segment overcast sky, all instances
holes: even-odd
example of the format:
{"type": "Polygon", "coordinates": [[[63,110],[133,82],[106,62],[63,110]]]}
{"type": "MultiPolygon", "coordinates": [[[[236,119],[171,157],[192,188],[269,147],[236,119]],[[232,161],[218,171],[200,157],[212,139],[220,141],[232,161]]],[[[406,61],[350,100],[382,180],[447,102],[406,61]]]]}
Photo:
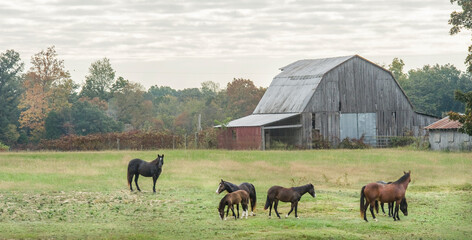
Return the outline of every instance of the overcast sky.
{"type": "Polygon", "coordinates": [[[104,57],[109,58],[116,74],[134,82],[139,82],[147,88],[153,85],[168,86],[177,89],[200,87],[203,81],[215,81],[223,88],[234,78],[245,78],[253,80],[257,86],[268,87],[274,76],[279,73],[279,68],[297,60],[352,55],[357,54],[374,62],[387,65],[396,57],[404,59],[407,70],[427,65],[451,63],[463,71],[467,48],[471,44],[470,31],[453,36],[448,33],[450,27],[447,23],[451,12],[460,9],[448,0],[233,0],[183,0],[171,1],[140,0],[136,1],[108,0],[23,0],[18,1],[0,1],[0,53],[12,48],[19,52],[28,69],[32,55],[52,45],[56,45],[56,50],[77,83],[82,83],[91,63],[104,57]]]}

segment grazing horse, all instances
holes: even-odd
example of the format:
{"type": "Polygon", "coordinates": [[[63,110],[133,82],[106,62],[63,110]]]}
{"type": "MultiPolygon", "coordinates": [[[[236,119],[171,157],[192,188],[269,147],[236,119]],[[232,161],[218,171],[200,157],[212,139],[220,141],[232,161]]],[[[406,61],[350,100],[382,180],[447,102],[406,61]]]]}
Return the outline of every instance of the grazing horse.
{"type": "Polygon", "coordinates": [[[239,190],[243,190],[247,192],[249,195],[250,200],[251,204],[251,216],[255,216],[254,211],[256,205],[256,201],[257,201],[255,188],[253,184],[245,182],[242,183],[238,186],[232,183],[225,181],[222,178],[221,181],[217,190],[216,191],[217,194],[220,194],[221,192],[226,190],[229,193],[239,190]]]}
{"type": "MultiPolygon", "coordinates": [[[[405,216],[408,216],[408,205],[406,199],[404,197],[400,203],[400,209],[405,216]]],[[[388,209],[389,213],[388,216],[391,217],[393,216],[393,202],[389,202],[391,203],[388,203],[388,209]]],[[[378,202],[377,200],[375,204],[375,209],[377,214],[379,213],[378,202]]],[[[377,183],[384,184],[391,184],[392,182],[377,181],[377,183]]],[[[381,204],[380,203],[383,214],[385,215],[384,207],[384,203],[383,202],[381,204]]]]}
{"type": "Polygon", "coordinates": [[[405,197],[406,190],[411,180],[410,173],[411,175],[411,171],[408,172],[404,172],[404,174],[401,178],[394,182],[390,184],[370,183],[363,187],[362,187],[360,199],[360,212],[365,221],[368,221],[366,215],[366,211],[368,206],[370,205],[370,209],[373,219],[377,222],[373,209],[375,205],[375,201],[391,203],[396,202],[395,209],[393,215],[394,220],[400,220],[398,211],[401,200],[405,197]]]}
{"type": "Polygon", "coordinates": [[[158,154],[156,159],[150,162],[147,162],[140,159],[134,159],[129,162],[128,166],[127,175],[128,185],[133,192],[132,185],[132,180],[134,175],[135,179],[135,184],[138,191],[142,191],[141,190],[138,185],[138,178],[140,174],[145,177],[153,177],[153,190],[154,194],[156,191],[155,187],[157,179],[158,179],[162,171],[162,167],[164,163],[164,154],[160,155],[158,154]]]}
{"type": "Polygon", "coordinates": [[[230,209],[232,210],[233,215],[235,219],[239,218],[239,203],[241,203],[243,211],[243,213],[241,217],[242,219],[245,215],[247,220],[248,213],[248,209],[249,195],[246,191],[242,190],[238,190],[233,192],[232,192],[225,195],[221,200],[218,209],[220,217],[222,220],[226,220],[227,217],[230,209]],[[237,207],[237,218],[234,211],[234,207],[235,203],[237,207]],[[227,206],[226,217],[224,217],[224,212],[225,206],[227,206]]]}
{"type": "Polygon", "coordinates": [[[309,184],[298,187],[286,188],[279,186],[274,186],[269,189],[267,194],[267,198],[264,209],[265,210],[269,207],[269,219],[271,216],[272,205],[274,202],[274,210],[278,217],[280,218],[277,208],[279,200],[283,202],[291,202],[291,210],[287,213],[286,217],[288,217],[291,212],[295,209],[295,217],[299,219],[297,211],[298,207],[298,203],[303,195],[308,192],[314,199],[316,196],[314,187],[311,183],[309,184]]]}

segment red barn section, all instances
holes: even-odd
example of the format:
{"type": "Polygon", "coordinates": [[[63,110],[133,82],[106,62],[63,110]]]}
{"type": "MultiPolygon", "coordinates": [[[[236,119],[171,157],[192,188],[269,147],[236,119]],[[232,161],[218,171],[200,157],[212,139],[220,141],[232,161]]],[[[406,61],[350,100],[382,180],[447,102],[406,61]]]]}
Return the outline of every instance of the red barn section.
{"type": "Polygon", "coordinates": [[[231,149],[237,150],[248,149],[262,149],[262,144],[261,127],[245,127],[229,128],[221,129],[218,138],[218,148],[231,149]]]}

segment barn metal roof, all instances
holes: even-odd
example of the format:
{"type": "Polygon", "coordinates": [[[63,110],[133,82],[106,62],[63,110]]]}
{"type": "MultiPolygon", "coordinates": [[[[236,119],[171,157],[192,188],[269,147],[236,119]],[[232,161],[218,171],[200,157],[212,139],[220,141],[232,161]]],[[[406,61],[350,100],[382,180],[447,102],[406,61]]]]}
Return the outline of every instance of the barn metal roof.
{"type": "Polygon", "coordinates": [[[319,59],[312,59],[300,60],[281,68],[282,72],[275,77],[263,96],[253,113],[255,114],[272,113],[298,113],[303,112],[313,95],[324,74],[346,61],[356,56],[355,54],[351,56],[319,59]]]}
{"type": "Polygon", "coordinates": [[[250,127],[263,126],[292,117],[298,115],[298,113],[290,113],[288,114],[254,114],[241,118],[232,121],[227,124],[227,127],[250,127]]]}
{"type": "Polygon", "coordinates": [[[450,118],[448,117],[446,117],[442,119],[431,124],[426,127],[425,128],[425,129],[432,130],[437,130],[454,129],[458,129],[462,127],[462,125],[460,122],[448,119],[450,118]]]}

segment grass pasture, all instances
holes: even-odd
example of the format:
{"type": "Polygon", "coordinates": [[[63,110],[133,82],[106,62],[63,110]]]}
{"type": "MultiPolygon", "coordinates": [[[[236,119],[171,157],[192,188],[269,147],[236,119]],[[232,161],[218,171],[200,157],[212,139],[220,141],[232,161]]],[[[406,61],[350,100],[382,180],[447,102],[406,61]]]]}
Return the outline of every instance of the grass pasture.
{"type": "MultiPolygon", "coordinates": [[[[44,152],[0,153],[0,239],[32,238],[107,239],[139,238],[172,239],[346,239],[466,239],[472,237],[472,153],[455,153],[420,151],[397,149],[372,149],[368,150],[268,151],[176,150],[158,151],[165,154],[163,172],[156,185],[157,194],[152,194],[152,179],[140,177],[141,193],[129,191],[126,182],[127,162],[133,158],[140,158],[148,161],[154,159],[158,152],[148,151],[79,152],[64,153],[44,152]],[[403,170],[412,170],[412,180],[407,191],[409,216],[400,215],[401,221],[396,222],[380,214],[376,223],[368,212],[369,224],[360,219],[359,208],[360,188],[367,183],[379,180],[392,181],[402,176],[403,170]],[[216,208],[223,195],[216,195],[215,191],[221,178],[237,184],[246,181],[254,184],[257,192],[257,215],[247,219],[220,221],[216,208]],[[271,185],[298,186],[310,182],[314,184],[317,197],[303,196],[299,204],[300,219],[295,219],[293,215],[286,219],[268,218],[268,211],[263,210],[267,190],[271,185]]],[[[290,203],[279,203],[279,210],[282,217],[288,212],[290,203]]]]}

